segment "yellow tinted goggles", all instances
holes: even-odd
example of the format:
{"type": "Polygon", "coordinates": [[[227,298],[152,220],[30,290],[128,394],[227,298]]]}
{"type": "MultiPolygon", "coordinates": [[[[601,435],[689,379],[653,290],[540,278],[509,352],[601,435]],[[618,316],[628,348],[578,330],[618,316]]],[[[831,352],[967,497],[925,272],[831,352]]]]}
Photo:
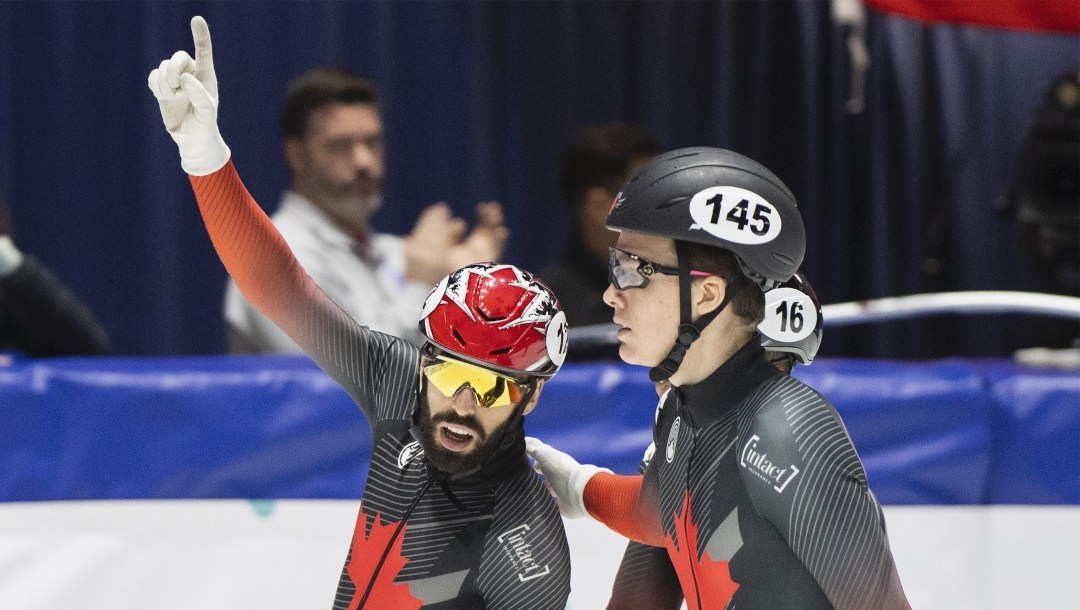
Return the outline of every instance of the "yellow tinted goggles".
{"type": "Polygon", "coordinates": [[[422,372],[428,380],[440,393],[449,398],[453,397],[467,384],[475,395],[479,406],[485,408],[507,406],[518,403],[528,388],[528,384],[483,368],[460,361],[439,356],[426,356],[422,372]]]}

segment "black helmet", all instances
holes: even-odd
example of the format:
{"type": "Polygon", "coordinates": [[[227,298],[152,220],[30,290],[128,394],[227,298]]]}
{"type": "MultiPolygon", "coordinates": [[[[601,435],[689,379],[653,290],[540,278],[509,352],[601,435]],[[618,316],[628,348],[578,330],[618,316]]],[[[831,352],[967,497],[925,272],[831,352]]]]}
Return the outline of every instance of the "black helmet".
{"type": "Polygon", "coordinates": [[[617,231],[627,230],[720,247],[735,253],[744,273],[764,290],[768,290],[789,279],[801,264],[805,250],[805,231],[793,194],[775,175],[759,163],[729,150],[707,147],[693,147],[675,150],[659,155],[644,165],[624,186],[616,198],[607,220],[607,228],[617,231]]]}
{"type": "Polygon", "coordinates": [[[821,341],[823,325],[823,317],[819,300],[814,290],[802,272],[797,272],[792,278],[766,294],[765,317],[758,328],[762,335],[761,345],[768,351],[789,353],[798,364],[809,365],[816,355],[821,341]]]}

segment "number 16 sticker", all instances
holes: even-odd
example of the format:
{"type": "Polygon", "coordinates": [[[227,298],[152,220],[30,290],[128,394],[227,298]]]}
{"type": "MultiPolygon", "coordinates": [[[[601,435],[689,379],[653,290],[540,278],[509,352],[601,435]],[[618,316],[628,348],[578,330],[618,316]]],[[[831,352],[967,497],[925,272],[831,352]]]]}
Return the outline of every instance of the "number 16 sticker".
{"type": "Polygon", "coordinates": [[[699,192],[692,198],[689,206],[691,217],[704,230],[722,239],[735,243],[751,245],[767,243],[776,238],[781,229],[781,218],[775,208],[762,197],[751,191],[737,187],[727,186],[709,187],[699,192]]]}
{"type": "Polygon", "coordinates": [[[806,294],[794,288],[784,288],[772,289],[765,293],[765,317],[758,328],[766,337],[778,342],[796,342],[808,336],[813,332],[817,322],[817,309],[811,298],[806,294]]]}

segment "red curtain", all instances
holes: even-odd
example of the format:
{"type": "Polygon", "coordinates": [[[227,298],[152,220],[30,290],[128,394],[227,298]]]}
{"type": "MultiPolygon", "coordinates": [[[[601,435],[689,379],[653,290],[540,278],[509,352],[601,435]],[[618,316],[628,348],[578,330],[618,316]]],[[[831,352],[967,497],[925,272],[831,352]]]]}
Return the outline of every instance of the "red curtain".
{"type": "Polygon", "coordinates": [[[867,6],[880,11],[904,16],[926,22],[945,22],[1043,32],[1080,33],[1080,2],[1073,0],[863,0],[867,6]]]}

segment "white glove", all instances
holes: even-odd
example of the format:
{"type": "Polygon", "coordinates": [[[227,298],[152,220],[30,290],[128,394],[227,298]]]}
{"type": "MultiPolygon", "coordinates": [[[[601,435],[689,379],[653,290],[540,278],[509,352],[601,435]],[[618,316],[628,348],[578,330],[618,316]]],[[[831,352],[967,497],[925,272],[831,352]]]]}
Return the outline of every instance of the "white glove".
{"type": "Polygon", "coordinates": [[[229,160],[231,153],[221,136],[217,125],[218,89],[213,63],[211,39],[206,21],[199,15],[190,20],[195,49],[194,61],[185,51],[178,51],[170,58],[165,60],[149,74],[148,85],[158,102],[165,126],[179,148],[182,168],[190,175],[208,175],[223,167],[229,160]]]}
{"type": "Polygon", "coordinates": [[[554,448],[533,437],[526,437],[526,452],[534,461],[534,469],[544,477],[549,488],[556,497],[561,514],[567,518],[573,519],[589,516],[584,504],[583,495],[586,484],[595,474],[612,471],[592,465],[582,465],[569,455],[554,448]]]}

